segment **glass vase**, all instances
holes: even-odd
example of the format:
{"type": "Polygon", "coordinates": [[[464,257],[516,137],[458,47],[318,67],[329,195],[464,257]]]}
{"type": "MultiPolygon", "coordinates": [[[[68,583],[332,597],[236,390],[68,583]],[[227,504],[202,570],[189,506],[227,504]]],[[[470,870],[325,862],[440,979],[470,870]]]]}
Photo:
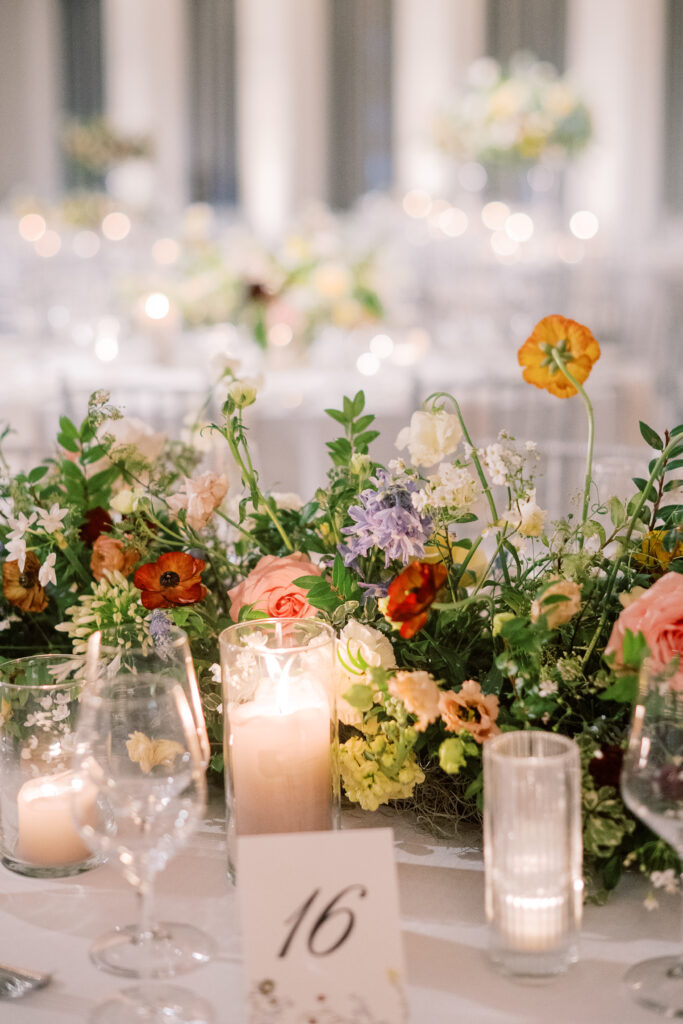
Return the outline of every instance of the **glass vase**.
{"type": "MultiPolygon", "coordinates": [[[[34,877],[60,877],[76,874],[96,865],[99,861],[79,834],[72,819],[71,808],[75,777],[70,767],[74,744],[74,724],[83,683],[84,664],[82,659],[73,656],[44,654],[3,662],[0,666],[0,857],[3,865],[19,873],[34,877]]],[[[84,817],[95,816],[95,792],[87,789],[78,794],[84,817]]]]}
{"type": "Polygon", "coordinates": [[[490,932],[490,950],[493,962],[507,974],[539,976],[561,973],[578,957],[578,936],[582,911],[582,838],[580,805],[581,781],[579,749],[574,741],[560,735],[531,730],[503,733],[484,744],[484,842],[486,911],[490,932]]]}
{"type": "Polygon", "coordinates": [[[331,627],[315,619],[277,618],[240,623],[227,628],[219,635],[223,681],[224,743],[228,847],[228,874],[234,881],[236,872],[236,837],[240,835],[328,830],[338,826],[340,796],[337,745],[338,740],[334,677],[335,661],[335,635],[331,627]]]}

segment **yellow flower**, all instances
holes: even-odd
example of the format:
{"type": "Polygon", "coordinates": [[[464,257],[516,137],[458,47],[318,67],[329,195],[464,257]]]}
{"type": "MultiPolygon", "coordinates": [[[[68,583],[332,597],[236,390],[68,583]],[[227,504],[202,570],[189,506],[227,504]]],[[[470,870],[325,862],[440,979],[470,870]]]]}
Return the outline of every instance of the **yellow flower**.
{"type": "Polygon", "coordinates": [[[656,576],[661,576],[666,572],[672,559],[683,557],[683,540],[677,540],[674,550],[670,552],[665,550],[662,543],[666,530],[655,530],[647,533],[642,540],[641,551],[634,554],[634,560],[640,564],[648,572],[656,576]]]}
{"type": "MultiPolygon", "coordinates": [[[[368,747],[366,740],[360,737],[353,737],[340,746],[340,767],[344,788],[350,800],[359,803],[364,810],[376,810],[379,806],[392,800],[405,799],[412,796],[415,785],[421,784],[424,780],[424,775],[412,751],[406,758],[394,779],[387,777],[376,760],[365,758],[364,754],[368,747]]],[[[384,757],[388,762],[396,757],[396,744],[387,741],[384,757]]]]}
{"type": "Polygon", "coordinates": [[[166,767],[171,767],[176,756],[182,755],[183,747],[177,742],[166,739],[151,739],[141,732],[137,731],[130,735],[126,745],[131,761],[139,763],[142,771],[147,774],[155,767],[162,765],[166,767]]]}
{"type": "Polygon", "coordinates": [[[523,377],[528,382],[561,398],[571,397],[578,391],[560,370],[552,357],[552,352],[555,348],[570,372],[581,385],[587,379],[594,364],[600,356],[600,347],[588,328],[572,320],[559,315],[551,315],[541,320],[519,350],[518,355],[519,364],[524,367],[523,377]]]}

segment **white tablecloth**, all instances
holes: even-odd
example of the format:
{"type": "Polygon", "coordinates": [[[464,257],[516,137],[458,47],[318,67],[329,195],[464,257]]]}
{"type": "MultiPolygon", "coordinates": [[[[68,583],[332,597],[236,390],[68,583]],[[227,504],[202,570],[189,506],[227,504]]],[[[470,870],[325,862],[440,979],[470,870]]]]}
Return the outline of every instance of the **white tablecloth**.
{"type": "MultiPolygon", "coordinates": [[[[408,818],[384,811],[369,816],[355,810],[344,815],[344,827],[393,826],[395,830],[404,946],[413,1024],[652,1024],[658,1017],[636,1006],[622,989],[621,979],[627,966],[645,958],[678,951],[680,907],[677,898],[663,896],[660,908],[650,913],[643,908],[644,886],[638,878],[627,878],[607,907],[586,908],[580,961],[561,977],[533,984],[504,978],[491,968],[485,952],[487,937],[483,905],[483,868],[476,835],[456,847],[417,832],[408,818]]],[[[106,865],[78,877],[56,880],[27,879],[0,868],[0,960],[54,973],[54,981],[45,989],[18,1000],[0,1000],[1,1024],[69,1024],[86,1020],[92,1007],[126,982],[97,970],[89,961],[88,948],[94,938],[117,923],[130,923],[136,915],[133,892],[113,865],[106,865]]],[[[204,826],[158,880],[157,908],[160,919],[188,921],[213,933],[221,950],[215,962],[177,979],[177,983],[203,994],[215,1007],[218,1024],[244,1023],[240,937],[236,895],[225,874],[226,857],[221,798],[213,801],[204,826]]]]}

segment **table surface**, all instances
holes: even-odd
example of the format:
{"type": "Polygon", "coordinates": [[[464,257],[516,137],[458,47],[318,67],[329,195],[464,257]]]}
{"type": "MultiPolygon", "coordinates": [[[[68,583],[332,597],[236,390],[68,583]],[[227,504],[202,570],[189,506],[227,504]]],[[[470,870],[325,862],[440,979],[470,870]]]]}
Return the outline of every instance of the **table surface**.
{"type": "MultiPolygon", "coordinates": [[[[497,973],[487,961],[481,848],[476,833],[455,842],[440,841],[416,829],[410,817],[387,810],[371,815],[355,810],[344,813],[343,828],[393,826],[399,879],[403,940],[413,1024],[597,1024],[652,1024],[658,1017],[634,1004],[620,983],[626,967],[640,960],[679,951],[680,910],[678,897],[662,895],[658,909],[648,912],[642,903],[647,891],[643,879],[625,878],[607,906],[585,908],[580,959],[564,976],[535,983],[512,980],[497,973]]],[[[28,879],[0,867],[0,961],[54,973],[50,986],[18,1000],[0,1001],[1,1024],[67,1024],[86,1020],[93,1006],[126,982],[96,969],[87,956],[91,942],[111,926],[135,920],[136,908],[133,891],[113,865],[106,865],[72,878],[52,880],[28,879]]],[[[204,824],[158,879],[156,907],[159,919],[188,921],[210,932],[218,941],[220,953],[214,962],[177,979],[177,983],[201,993],[215,1007],[217,1024],[245,1022],[240,934],[235,890],[226,877],[225,826],[221,798],[213,796],[204,824]]]]}

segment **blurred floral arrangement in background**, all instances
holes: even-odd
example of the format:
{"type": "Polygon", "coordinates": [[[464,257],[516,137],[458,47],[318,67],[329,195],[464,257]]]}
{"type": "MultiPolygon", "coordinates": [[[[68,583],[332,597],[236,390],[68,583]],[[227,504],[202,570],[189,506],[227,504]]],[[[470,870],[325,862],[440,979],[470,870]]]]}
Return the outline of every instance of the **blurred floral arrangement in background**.
{"type": "Polygon", "coordinates": [[[148,158],[152,152],[151,140],[146,136],[137,136],[120,132],[104,117],[98,116],[86,119],[70,121],[64,128],[62,134],[62,144],[65,155],[77,166],[92,175],[103,175],[114,166],[130,159],[148,158]]]}
{"type": "Polygon", "coordinates": [[[555,167],[563,166],[586,146],[592,135],[591,117],[588,109],[567,78],[560,76],[551,63],[537,60],[531,53],[519,52],[513,56],[506,70],[492,57],[480,58],[469,67],[465,88],[435,117],[434,136],[438,148],[463,162],[476,161],[486,165],[530,164],[543,160],[555,167]]]}
{"type": "Polygon", "coordinates": [[[587,413],[588,435],[584,493],[566,517],[551,524],[536,500],[537,444],[501,433],[495,442],[481,447],[470,435],[455,398],[433,394],[395,439],[401,456],[382,467],[369,454],[377,433],[361,392],[328,412],[341,434],[327,445],[332,464],[326,482],[309,499],[263,492],[250,450],[244,410],[256,401],[258,385],[227,362],[221,380],[221,416],[208,428],[225,442],[233,467],[227,475],[202,466],[204,446],[171,440],[121,416],[104,393],[96,393],[80,426],[63,417],[55,456],[27,472],[12,475],[4,461],[0,473],[0,541],[3,547],[0,656],[8,659],[36,649],[82,649],[93,630],[124,622],[135,624],[143,638],[166,616],[189,633],[213,747],[212,771],[222,772],[222,722],[216,635],[228,622],[267,616],[322,616],[337,630],[341,776],[348,798],[370,811],[389,801],[405,801],[432,830],[452,831],[460,821],[479,820],[482,798],[482,749],[489,737],[503,730],[536,727],[574,736],[582,752],[585,869],[590,890],[597,899],[616,884],[624,866],[634,865],[667,885],[680,866],[672,850],[631,817],[619,796],[618,776],[639,668],[646,654],[669,673],[671,687],[683,689],[683,506],[680,502],[683,426],[660,433],[641,423],[641,433],[651,452],[629,502],[596,492],[592,473],[593,413],[584,385],[601,350],[589,329],[559,315],[543,319],[518,351],[525,379],[554,398],[581,400],[587,413]]]}

